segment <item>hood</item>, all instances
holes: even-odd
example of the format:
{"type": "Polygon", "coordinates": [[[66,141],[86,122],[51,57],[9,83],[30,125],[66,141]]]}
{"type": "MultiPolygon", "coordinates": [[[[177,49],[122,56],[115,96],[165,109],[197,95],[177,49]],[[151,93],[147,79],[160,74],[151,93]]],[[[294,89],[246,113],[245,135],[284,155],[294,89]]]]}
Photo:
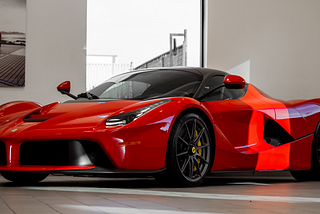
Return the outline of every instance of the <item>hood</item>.
{"type": "Polygon", "coordinates": [[[27,115],[23,117],[23,122],[39,122],[53,123],[57,124],[61,122],[64,122],[72,120],[77,120],[77,124],[85,117],[87,122],[91,121],[91,122],[95,121],[97,123],[112,114],[122,109],[132,105],[140,101],[133,100],[113,100],[115,101],[101,102],[82,102],[52,103],[48,105],[44,106],[37,110],[32,112],[27,115]],[[89,117],[92,120],[88,120],[89,117]]]}
{"type": "Polygon", "coordinates": [[[91,131],[97,128],[105,122],[107,117],[135,110],[155,102],[164,99],[159,99],[155,100],[144,101],[134,100],[127,100],[91,101],[82,101],[62,103],[52,103],[22,114],[14,114],[11,121],[0,127],[0,131],[2,138],[6,138],[45,135],[45,133],[57,133],[67,132],[71,129],[81,132],[91,131]]]}
{"type": "Polygon", "coordinates": [[[105,121],[106,118],[116,114],[120,114],[138,109],[162,99],[156,100],[141,101],[137,100],[115,100],[99,102],[100,101],[88,102],[74,102],[60,103],[56,102],[42,107],[28,114],[23,117],[21,122],[28,123],[41,124],[41,126],[49,126],[46,128],[50,128],[53,126],[57,128],[80,127],[86,126],[87,127],[94,127],[105,121]]]}

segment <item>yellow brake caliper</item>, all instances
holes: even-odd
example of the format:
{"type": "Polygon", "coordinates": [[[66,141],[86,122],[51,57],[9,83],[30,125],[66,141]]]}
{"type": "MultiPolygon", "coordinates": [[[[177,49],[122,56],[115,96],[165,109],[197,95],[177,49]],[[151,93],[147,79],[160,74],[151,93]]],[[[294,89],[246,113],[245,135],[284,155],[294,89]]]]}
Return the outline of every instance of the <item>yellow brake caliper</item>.
{"type": "MultiPolygon", "coordinates": [[[[201,143],[200,138],[198,142],[197,141],[197,146],[200,147],[201,145],[201,143]]],[[[198,152],[199,155],[202,155],[202,149],[199,149],[198,152]]],[[[200,164],[200,158],[197,158],[198,164],[200,164]]],[[[195,130],[196,138],[198,136],[198,132],[196,131],[195,130]]],[[[193,171],[196,171],[196,166],[194,166],[193,171]]]]}

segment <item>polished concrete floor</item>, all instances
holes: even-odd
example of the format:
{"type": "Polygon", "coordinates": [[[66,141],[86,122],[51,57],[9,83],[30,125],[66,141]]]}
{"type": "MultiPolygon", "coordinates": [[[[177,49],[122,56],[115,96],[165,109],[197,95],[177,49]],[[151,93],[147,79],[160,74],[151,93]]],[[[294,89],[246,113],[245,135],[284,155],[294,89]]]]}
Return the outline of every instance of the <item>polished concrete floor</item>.
{"type": "Polygon", "coordinates": [[[217,213],[222,214],[232,213],[259,214],[271,213],[280,214],[284,213],[299,214],[320,213],[320,182],[297,182],[287,173],[269,175],[256,173],[255,175],[243,174],[234,174],[209,176],[202,186],[194,188],[162,188],[152,179],[118,179],[51,176],[36,185],[30,186],[18,186],[0,176],[0,214],[47,214],[51,213],[70,214],[82,214],[86,213],[99,214],[105,213],[122,214],[154,213],[165,214],[184,214],[188,213],[207,214],[217,213]]]}

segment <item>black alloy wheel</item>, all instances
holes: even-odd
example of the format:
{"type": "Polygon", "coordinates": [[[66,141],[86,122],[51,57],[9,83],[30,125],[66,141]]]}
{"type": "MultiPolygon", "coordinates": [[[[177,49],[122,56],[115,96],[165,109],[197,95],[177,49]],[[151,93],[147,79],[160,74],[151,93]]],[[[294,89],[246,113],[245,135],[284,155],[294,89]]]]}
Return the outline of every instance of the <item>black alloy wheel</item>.
{"type": "Polygon", "coordinates": [[[199,186],[203,181],[210,170],[212,165],[213,147],[211,141],[210,134],[206,125],[206,124],[202,118],[196,114],[192,113],[188,113],[177,120],[172,129],[168,145],[166,163],[167,170],[163,176],[155,177],[162,184],[178,186],[199,186]]]}
{"type": "Polygon", "coordinates": [[[290,171],[292,176],[298,181],[319,181],[320,179],[320,122],[319,122],[316,129],[314,134],[312,147],[311,154],[311,168],[310,170],[294,171],[290,171]]]}

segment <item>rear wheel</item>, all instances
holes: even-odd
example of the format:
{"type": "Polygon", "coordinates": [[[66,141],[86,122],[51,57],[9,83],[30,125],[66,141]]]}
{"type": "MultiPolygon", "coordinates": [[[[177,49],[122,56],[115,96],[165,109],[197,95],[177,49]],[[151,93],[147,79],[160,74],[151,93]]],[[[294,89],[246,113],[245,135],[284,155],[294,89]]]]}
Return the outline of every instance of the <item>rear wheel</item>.
{"type": "Polygon", "coordinates": [[[318,124],[314,135],[312,148],[311,155],[311,168],[310,170],[296,171],[291,171],[292,176],[298,181],[319,181],[320,179],[320,133],[320,121],[318,124]]]}
{"type": "Polygon", "coordinates": [[[2,172],[1,175],[8,180],[13,182],[20,183],[24,183],[26,184],[31,183],[35,183],[43,180],[50,174],[46,173],[40,173],[22,172],[2,172]]]}
{"type": "Polygon", "coordinates": [[[173,127],[171,132],[167,150],[166,165],[167,169],[164,174],[156,177],[156,179],[161,185],[180,186],[199,186],[204,181],[205,177],[211,169],[212,163],[213,150],[209,131],[205,123],[201,117],[193,113],[188,113],[177,120],[173,127]]]}

